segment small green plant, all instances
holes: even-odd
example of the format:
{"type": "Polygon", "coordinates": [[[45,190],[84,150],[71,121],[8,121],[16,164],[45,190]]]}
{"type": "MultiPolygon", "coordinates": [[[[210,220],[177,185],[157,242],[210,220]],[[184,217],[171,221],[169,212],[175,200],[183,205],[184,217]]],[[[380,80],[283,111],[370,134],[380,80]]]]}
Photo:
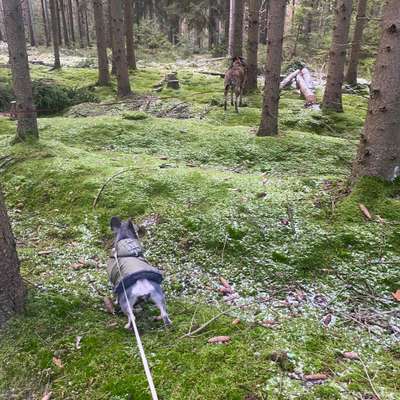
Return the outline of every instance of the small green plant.
{"type": "Polygon", "coordinates": [[[131,111],[123,114],[123,118],[127,120],[143,120],[148,118],[149,116],[147,113],[139,111],[131,111]]]}

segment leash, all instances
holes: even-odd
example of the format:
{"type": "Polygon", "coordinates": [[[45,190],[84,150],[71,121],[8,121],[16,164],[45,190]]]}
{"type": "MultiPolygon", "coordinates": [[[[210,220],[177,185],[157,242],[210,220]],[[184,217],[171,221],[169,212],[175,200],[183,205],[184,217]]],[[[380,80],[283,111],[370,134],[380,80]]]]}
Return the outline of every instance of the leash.
{"type": "Polygon", "coordinates": [[[134,331],[138,347],[147,379],[149,387],[153,400],[158,400],[157,392],[156,391],[152,376],[148,363],[142,343],[139,332],[136,325],[136,320],[133,312],[131,307],[130,307],[128,298],[120,267],[118,256],[115,247],[113,250],[114,255],[117,265],[122,284],[123,290],[125,297],[125,299],[128,305],[128,311],[129,315],[134,331]]]}

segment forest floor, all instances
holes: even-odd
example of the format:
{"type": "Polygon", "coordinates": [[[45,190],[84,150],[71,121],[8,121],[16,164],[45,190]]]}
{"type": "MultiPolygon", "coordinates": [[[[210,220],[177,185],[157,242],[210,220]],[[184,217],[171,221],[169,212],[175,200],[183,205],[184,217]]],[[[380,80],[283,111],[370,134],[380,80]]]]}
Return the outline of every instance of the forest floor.
{"type": "MultiPolygon", "coordinates": [[[[335,115],[304,109],[302,99],[292,90],[281,93],[279,138],[256,138],[255,133],[260,117],[261,94],[246,96],[246,104],[237,115],[232,108],[222,111],[222,79],[197,73],[198,61],[173,64],[144,64],[130,76],[138,107],[115,104],[114,87],[93,90],[106,106],[80,104],[64,114],[39,118],[40,143],[9,146],[16,124],[5,117],[0,119],[0,169],[25,279],[29,289],[26,314],[12,320],[0,337],[0,399],[41,399],[47,388],[55,399],[149,399],[147,385],[133,336],[123,328],[126,318],[105,312],[103,298],[111,295],[105,267],[110,246],[109,218],[114,215],[131,218],[147,227],[143,242],[148,260],[165,271],[165,288],[173,328],[166,330],[153,318],[158,312],[150,305],[138,314],[138,322],[160,398],[169,400],[344,399],[398,399],[400,395],[400,309],[392,293],[400,288],[400,183],[388,184],[372,179],[362,179],[350,193],[348,179],[368,104],[365,96],[344,95],[345,113],[335,115]],[[177,69],[182,88],[155,93],[152,89],[169,71],[177,69]],[[182,337],[222,311],[227,312],[193,337],[182,337]],[[208,344],[208,339],[221,335],[231,336],[228,344],[208,344]],[[228,281],[234,293],[221,295],[221,277],[228,281]],[[104,187],[94,209],[93,201],[108,178],[121,172],[104,187]],[[88,117],[96,106],[108,110],[88,117]],[[360,210],[360,203],[370,211],[370,219],[360,210]],[[171,109],[183,109],[182,113],[168,114],[171,109]]],[[[96,80],[96,69],[67,67],[57,72],[42,66],[32,66],[33,79],[44,78],[72,87],[93,85],[96,80]]],[[[212,63],[212,68],[223,71],[223,66],[212,63]]]]}

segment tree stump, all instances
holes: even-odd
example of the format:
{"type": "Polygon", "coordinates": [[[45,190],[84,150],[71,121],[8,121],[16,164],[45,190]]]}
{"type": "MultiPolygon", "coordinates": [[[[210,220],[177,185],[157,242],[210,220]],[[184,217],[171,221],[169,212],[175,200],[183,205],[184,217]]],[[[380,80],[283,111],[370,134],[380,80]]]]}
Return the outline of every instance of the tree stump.
{"type": "Polygon", "coordinates": [[[177,72],[173,72],[168,74],[167,74],[165,78],[165,82],[167,83],[167,88],[171,88],[172,89],[177,90],[180,88],[180,84],[177,76],[177,72]]]}

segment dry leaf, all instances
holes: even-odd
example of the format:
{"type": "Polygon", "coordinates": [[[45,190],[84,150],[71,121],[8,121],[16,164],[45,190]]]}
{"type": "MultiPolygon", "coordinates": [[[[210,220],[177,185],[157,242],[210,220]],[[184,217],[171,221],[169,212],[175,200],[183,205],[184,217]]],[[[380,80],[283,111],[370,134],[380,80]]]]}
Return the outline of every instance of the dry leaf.
{"type": "Polygon", "coordinates": [[[226,294],[231,294],[235,292],[229,283],[225,278],[221,277],[220,276],[220,281],[223,286],[219,289],[221,293],[226,294]]]}
{"type": "Polygon", "coordinates": [[[65,368],[64,367],[62,363],[61,359],[57,358],[58,357],[53,357],[53,359],[52,360],[55,365],[61,369],[65,368]]]}
{"type": "Polygon", "coordinates": [[[232,294],[233,290],[232,292],[232,289],[222,286],[219,289],[220,293],[224,294],[222,295],[232,294]]]}
{"type": "Polygon", "coordinates": [[[237,318],[232,321],[232,325],[237,325],[242,321],[238,318],[237,318]]]}
{"type": "Polygon", "coordinates": [[[259,324],[262,325],[264,327],[268,328],[272,328],[276,326],[277,324],[276,320],[268,319],[263,321],[259,324]]]}
{"type": "Polygon", "coordinates": [[[304,380],[309,381],[325,380],[329,378],[328,377],[326,374],[320,373],[316,373],[318,374],[314,374],[304,375],[304,380]]]}
{"type": "Polygon", "coordinates": [[[105,308],[107,312],[114,315],[115,313],[114,305],[113,304],[112,300],[108,297],[104,297],[103,301],[104,303],[105,308]]]}
{"type": "Polygon", "coordinates": [[[396,292],[392,293],[393,298],[397,301],[400,302],[400,290],[399,288],[396,292]]]}
{"type": "Polygon", "coordinates": [[[359,360],[359,356],[358,353],[351,351],[349,352],[343,352],[342,354],[344,358],[351,360],[359,360]]]}
{"type": "Polygon", "coordinates": [[[365,205],[361,203],[360,202],[359,207],[360,209],[366,218],[370,220],[372,219],[372,217],[369,211],[365,205]]]}
{"type": "Polygon", "coordinates": [[[46,392],[43,396],[41,400],[49,400],[51,397],[52,396],[52,392],[47,392],[46,390],[46,392]]]}
{"type": "Polygon", "coordinates": [[[229,342],[231,338],[228,336],[219,336],[211,338],[208,341],[208,343],[213,344],[218,344],[227,343],[229,342]]]}

